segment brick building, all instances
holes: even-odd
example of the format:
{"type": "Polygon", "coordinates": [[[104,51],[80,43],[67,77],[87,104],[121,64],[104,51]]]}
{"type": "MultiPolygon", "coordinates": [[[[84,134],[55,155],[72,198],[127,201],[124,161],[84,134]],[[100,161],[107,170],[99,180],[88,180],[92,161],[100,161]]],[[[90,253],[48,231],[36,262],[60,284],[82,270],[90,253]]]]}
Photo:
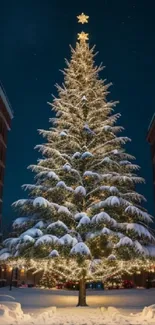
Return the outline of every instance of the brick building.
{"type": "Polygon", "coordinates": [[[1,230],[2,209],[2,203],[3,189],[4,177],[5,161],[7,145],[7,133],[9,129],[10,131],[11,120],[13,117],[13,112],[12,112],[10,104],[8,100],[5,92],[1,84],[0,85],[0,232],[1,230]]]}

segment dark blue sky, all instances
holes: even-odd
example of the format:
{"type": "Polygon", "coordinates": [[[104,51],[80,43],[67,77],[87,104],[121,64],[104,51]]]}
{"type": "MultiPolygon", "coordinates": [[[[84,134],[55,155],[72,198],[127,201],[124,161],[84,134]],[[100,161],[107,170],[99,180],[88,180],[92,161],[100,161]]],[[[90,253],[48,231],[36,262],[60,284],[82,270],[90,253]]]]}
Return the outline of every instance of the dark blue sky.
{"type": "Polygon", "coordinates": [[[126,129],[124,134],[132,138],[132,142],[128,147],[128,151],[137,157],[137,162],[141,167],[140,173],[146,180],[146,185],[140,186],[140,192],[144,194],[148,201],[146,206],[150,213],[154,213],[152,174],[149,146],[146,141],[147,129],[155,108],[154,106],[155,46],[154,36],[155,24],[154,14],[155,10],[155,0],[98,0],[94,1],[46,0],[1,0],[0,19],[0,78],[4,86],[14,111],[14,118],[11,132],[9,133],[5,179],[3,214],[3,223],[4,227],[12,221],[14,214],[11,207],[11,203],[26,195],[21,189],[21,184],[33,182],[33,174],[26,168],[30,164],[35,163],[39,156],[37,151],[32,148],[42,141],[37,132],[38,128],[49,128],[50,108],[46,103],[52,98],[50,94],[55,93],[54,83],[62,83],[62,75],[58,70],[65,68],[64,57],[70,58],[69,44],[75,45],[76,35],[82,28],[76,21],[76,16],[83,11],[90,16],[89,25],[83,28],[89,32],[91,45],[95,43],[99,54],[96,59],[99,64],[101,60],[106,67],[101,77],[113,82],[110,98],[121,102],[115,110],[122,113],[120,124],[126,129]]]}

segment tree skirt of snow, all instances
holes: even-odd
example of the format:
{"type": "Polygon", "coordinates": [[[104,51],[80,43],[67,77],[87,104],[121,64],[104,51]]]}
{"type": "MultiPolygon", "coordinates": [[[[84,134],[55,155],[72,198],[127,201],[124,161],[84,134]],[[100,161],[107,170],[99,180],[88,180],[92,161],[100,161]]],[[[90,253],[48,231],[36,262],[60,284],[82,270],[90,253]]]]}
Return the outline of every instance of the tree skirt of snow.
{"type": "Polygon", "coordinates": [[[150,306],[144,308],[142,312],[137,314],[131,314],[128,316],[124,315],[117,309],[113,307],[105,308],[104,307],[98,308],[81,307],[75,308],[64,308],[56,309],[56,307],[47,308],[45,312],[41,313],[29,314],[24,314],[21,308],[20,303],[12,302],[7,302],[5,301],[0,303],[0,324],[7,325],[42,325],[151,325],[155,324],[155,305],[150,306]]]}

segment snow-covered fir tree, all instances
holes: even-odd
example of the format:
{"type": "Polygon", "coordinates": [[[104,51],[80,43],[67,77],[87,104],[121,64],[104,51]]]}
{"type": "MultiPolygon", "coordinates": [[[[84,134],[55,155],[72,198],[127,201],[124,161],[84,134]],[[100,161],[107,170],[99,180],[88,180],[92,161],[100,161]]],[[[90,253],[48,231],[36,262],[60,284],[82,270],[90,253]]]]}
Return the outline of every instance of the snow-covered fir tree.
{"type": "Polygon", "coordinates": [[[86,305],[85,280],[92,275],[103,278],[108,269],[109,274],[119,267],[118,261],[134,261],[140,256],[144,257],[152,254],[154,238],[148,225],[153,221],[151,217],[144,209],[142,203],[145,199],[142,194],[137,193],[135,187],[136,183],[142,183],[143,179],[135,174],[139,167],[133,162],[134,157],[125,151],[124,146],[130,139],[119,134],[124,129],[116,123],[121,115],[113,113],[116,102],[106,100],[110,84],[106,84],[99,76],[102,66],[97,67],[94,63],[95,53],[87,41],[88,35],[83,32],[79,34],[75,49],[71,48],[71,62],[66,61],[67,67],[63,70],[64,82],[61,86],[57,85],[58,95],[50,104],[55,113],[55,117],[50,119],[51,127],[47,130],[38,130],[45,139],[45,143],[35,147],[42,153],[42,157],[37,164],[29,166],[35,174],[34,184],[23,185],[24,189],[29,191],[28,199],[20,199],[12,205],[20,212],[21,216],[13,222],[13,227],[17,234],[16,238],[8,238],[3,242],[4,247],[0,253],[0,259],[13,258],[25,258],[40,270],[46,266],[47,272],[51,269],[52,276],[71,278],[80,281],[79,305],[86,305]],[[49,258],[51,262],[49,267],[49,258]]]}

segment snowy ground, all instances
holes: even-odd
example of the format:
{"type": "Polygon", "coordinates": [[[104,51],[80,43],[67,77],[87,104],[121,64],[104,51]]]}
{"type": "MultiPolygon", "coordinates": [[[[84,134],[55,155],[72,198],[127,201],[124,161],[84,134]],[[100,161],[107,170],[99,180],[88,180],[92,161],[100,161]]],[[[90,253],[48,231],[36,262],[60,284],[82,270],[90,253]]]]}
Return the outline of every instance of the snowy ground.
{"type": "Polygon", "coordinates": [[[20,324],[25,325],[32,324],[41,325],[45,324],[52,325],[151,325],[155,324],[155,289],[146,290],[146,289],[133,290],[99,291],[89,291],[87,301],[90,307],[82,308],[75,308],[77,301],[77,292],[69,291],[30,289],[14,289],[10,292],[8,288],[0,288],[0,324],[7,325],[16,325],[20,324]],[[14,298],[4,297],[4,295],[9,295],[14,298]],[[154,306],[143,309],[145,306],[149,306],[152,305],[154,306]],[[5,302],[7,301],[12,301],[12,303],[5,302]],[[134,316],[129,313],[133,312],[134,316]],[[52,308],[52,306],[56,306],[56,308],[52,308]],[[21,311],[21,306],[24,312],[21,311]]]}
{"type": "MultiPolygon", "coordinates": [[[[53,306],[60,307],[74,307],[77,305],[78,295],[78,291],[52,290],[47,290],[28,288],[23,289],[19,289],[13,288],[11,292],[8,287],[4,288],[0,288],[0,297],[0,301],[4,299],[1,295],[10,295],[15,298],[15,301],[21,303],[22,307],[25,312],[35,312],[35,310],[42,309],[53,306]]],[[[107,307],[112,306],[120,309],[122,308],[131,311],[140,311],[146,306],[150,305],[155,304],[155,289],[129,289],[127,290],[113,290],[91,291],[87,291],[87,302],[90,307],[99,307],[103,306],[107,308],[107,307]]]]}

